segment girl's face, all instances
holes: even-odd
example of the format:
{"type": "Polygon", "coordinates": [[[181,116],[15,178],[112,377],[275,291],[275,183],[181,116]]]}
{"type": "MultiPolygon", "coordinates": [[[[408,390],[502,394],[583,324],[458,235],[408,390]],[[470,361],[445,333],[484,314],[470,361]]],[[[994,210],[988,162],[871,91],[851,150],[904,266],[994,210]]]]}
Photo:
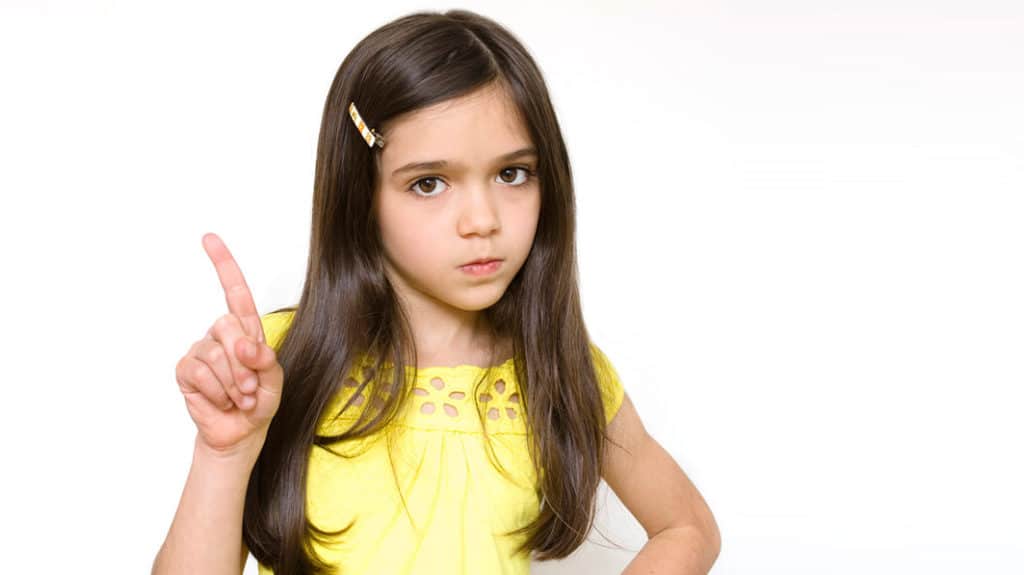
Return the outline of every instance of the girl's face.
{"type": "Polygon", "coordinates": [[[540,210],[540,187],[535,175],[538,157],[515,107],[500,88],[489,86],[473,93],[398,117],[381,131],[387,143],[378,155],[375,205],[383,242],[386,274],[401,297],[417,308],[439,304],[465,311],[479,311],[496,303],[525,261],[532,246],[540,210]],[[494,258],[502,261],[495,272],[484,275],[473,275],[461,268],[479,258],[494,258]]]}

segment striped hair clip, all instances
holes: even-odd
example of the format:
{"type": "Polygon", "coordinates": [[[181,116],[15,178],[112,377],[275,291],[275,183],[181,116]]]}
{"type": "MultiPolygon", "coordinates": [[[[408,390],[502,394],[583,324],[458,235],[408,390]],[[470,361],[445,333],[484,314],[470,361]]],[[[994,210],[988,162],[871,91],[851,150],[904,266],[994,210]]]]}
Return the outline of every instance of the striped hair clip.
{"type": "Polygon", "coordinates": [[[355,106],[354,102],[350,102],[349,110],[349,114],[352,120],[364,139],[371,148],[376,144],[383,149],[384,143],[384,139],[377,131],[370,128],[366,125],[355,106]]]}

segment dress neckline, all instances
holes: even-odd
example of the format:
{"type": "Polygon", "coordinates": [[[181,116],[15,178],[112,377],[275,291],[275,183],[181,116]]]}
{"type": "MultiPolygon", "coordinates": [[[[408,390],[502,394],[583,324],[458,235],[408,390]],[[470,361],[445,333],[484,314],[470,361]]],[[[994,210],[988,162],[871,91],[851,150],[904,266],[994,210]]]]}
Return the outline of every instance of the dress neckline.
{"type": "MultiPolygon", "coordinates": [[[[434,365],[423,367],[418,367],[411,365],[404,365],[406,373],[410,377],[414,371],[419,379],[437,376],[475,376],[488,370],[495,372],[507,373],[513,370],[514,358],[511,357],[500,363],[486,367],[473,364],[460,364],[452,366],[434,365]]],[[[393,367],[393,363],[386,360],[383,364],[383,370],[390,371],[393,367]]],[[[361,363],[366,368],[372,367],[373,363],[364,356],[361,363]]]]}
{"type": "Polygon", "coordinates": [[[433,372],[456,371],[484,371],[488,369],[500,369],[510,365],[513,363],[514,358],[509,358],[501,363],[487,367],[479,366],[472,364],[461,364],[453,366],[428,366],[424,367],[406,366],[407,371],[412,371],[423,372],[428,371],[433,372]]]}

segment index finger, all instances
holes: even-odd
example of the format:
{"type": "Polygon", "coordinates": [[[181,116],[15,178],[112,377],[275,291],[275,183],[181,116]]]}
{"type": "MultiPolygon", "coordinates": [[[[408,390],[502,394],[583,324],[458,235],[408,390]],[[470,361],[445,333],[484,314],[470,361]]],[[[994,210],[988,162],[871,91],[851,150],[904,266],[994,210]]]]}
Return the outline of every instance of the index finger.
{"type": "Polygon", "coordinates": [[[203,235],[203,245],[205,250],[215,266],[219,279],[225,294],[229,311],[239,318],[246,333],[261,342],[265,341],[261,321],[251,293],[239,267],[228,249],[221,239],[214,232],[203,235]]]}

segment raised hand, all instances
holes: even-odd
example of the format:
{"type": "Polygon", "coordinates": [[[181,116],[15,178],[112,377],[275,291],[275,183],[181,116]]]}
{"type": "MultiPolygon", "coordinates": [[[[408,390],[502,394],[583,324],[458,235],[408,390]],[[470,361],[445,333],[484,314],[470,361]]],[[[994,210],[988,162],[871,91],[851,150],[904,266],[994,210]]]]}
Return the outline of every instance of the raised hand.
{"type": "Polygon", "coordinates": [[[228,454],[244,450],[258,453],[270,422],[279,407],[283,380],[283,370],[277,359],[275,351],[267,343],[252,295],[237,264],[228,249],[217,235],[210,233],[203,236],[203,246],[215,267],[227,301],[228,313],[218,318],[203,338],[195,342],[176,365],[176,377],[190,414],[198,429],[197,441],[216,452],[228,454]]]}

